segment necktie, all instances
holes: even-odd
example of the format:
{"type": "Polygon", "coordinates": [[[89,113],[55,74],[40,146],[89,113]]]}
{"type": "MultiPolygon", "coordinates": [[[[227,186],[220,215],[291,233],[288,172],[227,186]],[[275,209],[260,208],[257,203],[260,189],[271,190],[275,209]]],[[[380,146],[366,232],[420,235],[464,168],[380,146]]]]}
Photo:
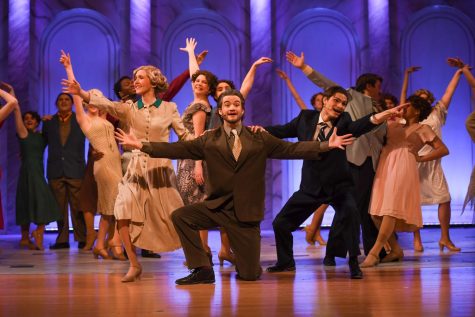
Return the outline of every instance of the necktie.
{"type": "Polygon", "coordinates": [[[321,142],[325,141],[326,137],[326,135],[325,131],[328,126],[325,122],[322,122],[318,124],[320,126],[320,130],[318,134],[317,140],[321,142]]]}
{"type": "Polygon", "coordinates": [[[242,149],[242,145],[237,131],[236,129],[232,129],[231,132],[232,133],[234,137],[234,141],[232,151],[234,157],[236,161],[238,160],[240,153],[242,149]]]}

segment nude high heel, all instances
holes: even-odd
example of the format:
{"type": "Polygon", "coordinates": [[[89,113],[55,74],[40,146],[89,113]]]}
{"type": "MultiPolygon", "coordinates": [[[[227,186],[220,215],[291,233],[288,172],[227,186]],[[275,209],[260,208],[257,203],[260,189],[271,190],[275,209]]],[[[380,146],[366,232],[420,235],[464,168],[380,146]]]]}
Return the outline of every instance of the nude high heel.
{"type": "Polygon", "coordinates": [[[109,243],[109,247],[112,252],[112,257],[114,260],[125,261],[128,259],[126,258],[121,245],[110,245],[109,243]],[[116,250],[121,250],[117,252],[116,251],[116,250]]]}
{"type": "Polygon", "coordinates": [[[113,258],[109,255],[109,254],[106,249],[102,249],[94,248],[93,251],[93,255],[96,260],[97,258],[98,260],[99,256],[106,260],[109,260],[113,258]]]}
{"type": "Polygon", "coordinates": [[[442,252],[445,246],[449,251],[456,252],[460,252],[461,250],[461,248],[455,246],[451,241],[445,242],[440,240],[438,243],[440,251],[442,252]]]}
{"type": "Polygon", "coordinates": [[[404,256],[404,254],[402,250],[397,250],[399,251],[393,250],[381,260],[381,263],[385,263],[401,261],[404,256]]]}
{"type": "Polygon", "coordinates": [[[364,268],[373,267],[377,265],[380,261],[379,256],[372,253],[369,253],[368,255],[360,265],[359,264],[360,268],[364,268]]]}
{"type": "Polygon", "coordinates": [[[134,282],[141,279],[142,269],[142,267],[140,266],[130,266],[128,271],[126,275],[121,279],[121,282],[125,283],[130,282],[134,282]]]}
{"type": "Polygon", "coordinates": [[[310,245],[315,245],[314,234],[313,230],[311,230],[310,226],[306,226],[302,229],[305,231],[305,238],[306,242],[310,245]]]}
{"type": "Polygon", "coordinates": [[[235,255],[232,253],[229,254],[221,253],[222,252],[218,253],[218,257],[220,266],[223,266],[224,262],[224,261],[228,261],[230,264],[235,265],[235,255]]]}
{"type": "Polygon", "coordinates": [[[39,230],[34,230],[33,232],[32,230],[31,236],[35,241],[35,242],[37,249],[43,251],[44,249],[43,240],[44,242],[44,233],[42,232],[37,231],[39,230]]]}
{"type": "Polygon", "coordinates": [[[97,238],[97,233],[94,231],[90,233],[88,232],[86,236],[86,241],[85,246],[80,250],[84,251],[88,251],[92,250],[92,249],[97,238]]]}

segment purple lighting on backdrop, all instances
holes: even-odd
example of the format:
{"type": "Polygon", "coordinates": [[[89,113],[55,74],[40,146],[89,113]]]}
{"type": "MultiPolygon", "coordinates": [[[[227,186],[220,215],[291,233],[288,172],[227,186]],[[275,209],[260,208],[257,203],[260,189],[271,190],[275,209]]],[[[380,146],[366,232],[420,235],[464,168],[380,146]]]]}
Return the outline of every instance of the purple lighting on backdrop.
{"type": "Polygon", "coordinates": [[[131,51],[131,55],[134,56],[134,68],[140,65],[148,64],[148,58],[151,53],[151,45],[150,47],[151,39],[151,2],[144,0],[131,0],[130,5],[130,12],[131,16],[130,20],[131,30],[130,28],[131,51]]]}

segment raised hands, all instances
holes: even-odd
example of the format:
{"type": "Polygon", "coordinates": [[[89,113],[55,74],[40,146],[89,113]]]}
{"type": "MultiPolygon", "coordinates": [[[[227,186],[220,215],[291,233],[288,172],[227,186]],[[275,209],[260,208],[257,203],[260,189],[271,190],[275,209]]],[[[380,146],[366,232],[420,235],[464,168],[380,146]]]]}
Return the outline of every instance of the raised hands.
{"type": "Polygon", "coordinates": [[[197,44],[195,38],[186,38],[186,44],[185,48],[180,48],[181,51],[184,51],[190,53],[194,53],[195,48],[197,44]]]}
{"type": "Polygon", "coordinates": [[[329,146],[330,148],[334,148],[345,149],[345,146],[350,145],[354,142],[355,138],[351,134],[347,134],[340,136],[337,135],[337,127],[335,127],[329,139],[329,146]]]}
{"type": "Polygon", "coordinates": [[[463,61],[460,58],[456,57],[454,58],[448,58],[447,61],[448,65],[452,67],[463,68],[465,65],[463,61]]]}
{"type": "Polygon", "coordinates": [[[417,66],[410,66],[405,69],[405,73],[410,74],[414,72],[418,71],[423,67],[417,66]]]}
{"type": "Polygon", "coordinates": [[[277,73],[279,77],[285,80],[288,80],[289,79],[287,75],[284,71],[280,69],[276,69],[276,73],[277,73]]]}
{"type": "Polygon", "coordinates": [[[0,89],[3,89],[11,95],[11,96],[15,97],[15,92],[13,87],[9,84],[5,82],[1,81],[0,84],[0,89]]]}
{"type": "Polygon", "coordinates": [[[63,93],[68,93],[74,95],[80,95],[81,91],[81,87],[79,83],[74,78],[73,80],[63,79],[61,83],[63,87],[62,90],[63,93]]]}
{"type": "Polygon", "coordinates": [[[262,57],[260,58],[253,63],[253,66],[256,67],[257,67],[263,64],[268,63],[272,63],[273,61],[273,60],[267,57],[262,57]]]}
{"type": "Polygon", "coordinates": [[[199,53],[196,57],[196,58],[198,65],[202,65],[201,64],[204,60],[206,57],[208,53],[208,50],[203,50],[203,51],[199,53]]]}
{"type": "Polygon", "coordinates": [[[72,67],[71,66],[71,58],[69,53],[66,54],[63,49],[62,51],[61,49],[60,63],[66,68],[72,67]]]}
{"type": "Polygon", "coordinates": [[[305,64],[304,54],[302,51],[300,56],[298,56],[294,53],[291,51],[287,51],[286,53],[286,57],[287,61],[291,63],[294,67],[299,68],[303,68],[305,64]]]}
{"type": "Polygon", "coordinates": [[[131,130],[128,134],[119,128],[118,128],[116,132],[115,133],[115,137],[119,142],[121,145],[134,148],[135,149],[141,149],[143,145],[142,146],[142,142],[138,140],[134,133],[131,130]]]}

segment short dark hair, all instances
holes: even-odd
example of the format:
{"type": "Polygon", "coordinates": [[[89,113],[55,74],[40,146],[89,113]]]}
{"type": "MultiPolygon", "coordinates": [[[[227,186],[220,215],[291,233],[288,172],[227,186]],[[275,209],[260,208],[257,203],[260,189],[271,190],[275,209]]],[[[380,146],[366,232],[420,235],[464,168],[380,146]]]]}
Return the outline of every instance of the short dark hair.
{"type": "Polygon", "coordinates": [[[56,99],[55,101],[55,105],[57,106],[59,98],[63,95],[67,96],[67,98],[68,96],[72,104],[74,103],[73,100],[72,95],[67,93],[62,92],[58,94],[56,99]]]}
{"type": "Polygon", "coordinates": [[[227,90],[222,93],[219,98],[217,108],[220,109],[222,108],[222,101],[225,96],[237,96],[240,98],[241,102],[242,108],[245,109],[245,100],[241,92],[235,89],[230,89],[232,90],[227,90]]]}
{"type": "Polygon", "coordinates": [[[418,110],[419,110],[419,119],[418,121],[420,122],[427,118],[431,112],[432,110],[431,104],[425,99],[416,95],[411,95],[407,100],[411,105],[413,107],[418,110]]]}
{"type": "Polygon", "coordinates": [[[352,100],[352,97],[346,89],[340,86],[333,86],[328,88],[323,92],[323,96],[328,99],[338,93],[340,93],[346,96],[347,100],[347,104],[348,103],[352,100]]]}
{"type": "Polygon", "coordinates": [[[27,114],[30,114],[31,115],[33,119],[34,119],[39,123],[37,124],[41,123],[41,118],[39,114],[37,113],[39,112],[33,111],[27,111],[23,113],[22,118],[24,121],[27,114]]]}
{"type": "MultiPolygon", "coordinates": [[[[217,80],[216,87],[221,83],[225,83],[229,85],[231,89],[236,89],[235,86],[234,82],[230,80],[224,79],[219,79],[221,80],[217,80]]],[[[213,96],[213,98],[217,103],[219,98],[216,98],[216,93],[215,93],[211,96],[213,96]]]]}
{"type": "Polygon", "coordinates": [[[315,94],[311,97],[310,102],[310,104],[313,106],[315,104],[316,98],[320,95],[324,96],[323,95],[323,94],[324,93],[320,92],[315,94]]]}
{"type": "Polygon", "coordinates": [[[204,70],[197,70],[192,76],[190,81],[195,82],[198,76],[203,75],[206,79],[208,84],[209,90],[208,96],[209,95],[210,95],[214,96],[216,89],[218,81],[217,77],[212,73],[208,71],[204,70]]]}
{"type": "Polygon", "coordinates": [[[396,96],[393,95],[389,93],[385,93],[382,95],[382,99],[383,101],[387,99],[391,100],[396,106],[397,104],[398,106],[399,102],[396,96]]]}
{"type": "Polygon", "coordinates": [[[365,73],[361,75],[357,78],[355,90],[359,92],[363,93],[366,88],[366,87],[369,83],[372,86],[376,86],[374,85],[378,82],[377,81],[383,82],[383,78],[380,76],[376,74],[372,73],[365,73]]]}
{"type": "Polygon", "coordinates": [[[129,76],[122,76],[118,81],[114,83],[113,89],[116,96],[120,99],[121,97],[119,93],[120,93],[121,89],[121,82],[126,79],[132,80],[131,79],[129,76]]]}

